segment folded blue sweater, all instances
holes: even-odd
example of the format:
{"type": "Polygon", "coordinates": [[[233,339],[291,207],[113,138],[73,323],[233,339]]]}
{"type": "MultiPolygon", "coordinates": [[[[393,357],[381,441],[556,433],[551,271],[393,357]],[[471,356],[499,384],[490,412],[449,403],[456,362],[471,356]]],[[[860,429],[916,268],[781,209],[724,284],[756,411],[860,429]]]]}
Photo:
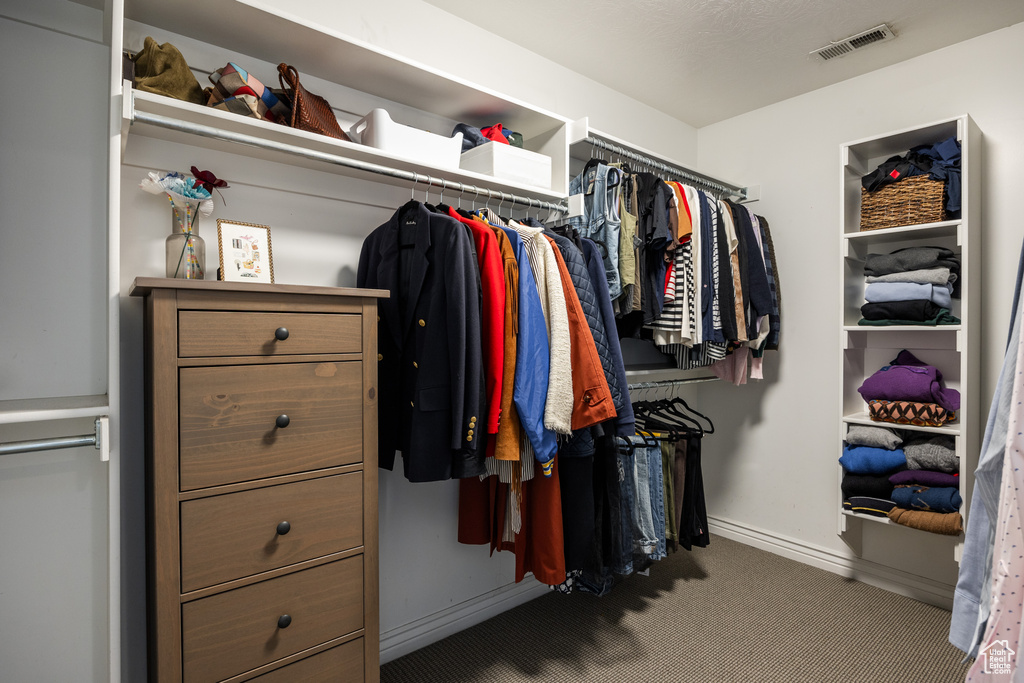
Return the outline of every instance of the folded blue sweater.
{"type": "Polygon", "coordinates": [[[891,499],[901,508],[912,509],[943,513],[949,513],[958,511],[962,503],[961,495],[956,487],[930,487],[919,485],[902,485],[894,488],[891,499]]]}
{"type": "Polygon", "coordinates": [[[890,472],[906,465],[906,458],[903,449],[888,450],[874,447],[844,445],[843,454],[838,461],[848,473],[857,474],[882,474],[890,472]]]}
{"type": "Polygon", "coordinates": [[[866,301],[874,303],[913,300],[930,300],[937,305],[944,308],[951,308],[951,293],[954,287],[948,284],[938,285],[927,283],[895,282],[878,282],[866,284],[865,297],[866,301]]]}

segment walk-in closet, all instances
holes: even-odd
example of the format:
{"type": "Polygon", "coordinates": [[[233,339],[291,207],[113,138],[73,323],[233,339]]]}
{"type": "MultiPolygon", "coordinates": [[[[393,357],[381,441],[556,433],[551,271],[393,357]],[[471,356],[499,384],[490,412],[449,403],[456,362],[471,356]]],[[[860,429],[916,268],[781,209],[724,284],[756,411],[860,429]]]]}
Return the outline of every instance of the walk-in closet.
{"type": "Polygon", "coordinates": [[[1023,168],[1024,7],[1015,1],[868,3],[840,7],[802,0],[761,7],[684,2],[483,5],[462,0],[182,0],[46,0],[0,3],[0,49],[10,106],[1,130],[0,520],[0,681],[42,681],[675,681],[1009,681],[1023,675],[1017,491],[1021,477],[1021,288],[1024,252],[1013,183],[1023,168]]]}

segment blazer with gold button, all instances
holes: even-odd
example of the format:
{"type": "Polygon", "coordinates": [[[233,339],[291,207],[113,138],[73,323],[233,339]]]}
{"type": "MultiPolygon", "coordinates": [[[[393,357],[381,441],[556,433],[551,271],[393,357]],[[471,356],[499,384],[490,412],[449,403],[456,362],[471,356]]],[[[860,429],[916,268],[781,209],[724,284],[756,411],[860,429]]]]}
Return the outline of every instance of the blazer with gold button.
{"type": "Polygon", "coordinates": [[[408,481],[421,482],[476,476],[485,473],[483,439],[485,424],[479,276],[471,237],[464,226],[450,217],[431,212],[421,202],[409,202],[365,239],[360,256],[357,286],[390,290],[391,298],[381,301],[378,331],[379,441],[379,465],[392,470],[396,449],[403,453],[404,473],[408,481]]]}

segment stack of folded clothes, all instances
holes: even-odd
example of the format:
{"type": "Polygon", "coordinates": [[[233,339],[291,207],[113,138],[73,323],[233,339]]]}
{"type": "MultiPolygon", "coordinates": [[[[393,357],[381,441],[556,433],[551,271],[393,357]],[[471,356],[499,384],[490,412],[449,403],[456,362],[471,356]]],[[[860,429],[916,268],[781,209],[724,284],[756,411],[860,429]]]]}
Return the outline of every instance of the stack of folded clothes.
{"type": "Polygon", "coordinates": [[[892,521],[911,527],[948,535],[958,535],[963,529],[961,516],[959,512],[962,502],[959,490],[959,458],[956,454],[954,436],[921,433],[906,437],[903,444],[908,469],[890,476],[890,482],[895,486],[892,496],[895,506],[887,514],[892,521]]]}
{"type": "Polygon", "coordinates": [[[895,359],[865,380],[857,390],[868,404],[870,418],[876,421],[923,426],[941,426],[955,419],[955,411],[959,409],[960,398],[959,391],[942,386],[942,374],[938,369],[921,361],[908,351],[903,349],[895,359]]]}
{"type": "Polygon", "coordinates": [[[894,486],[890,479],[891,473],[905,471],[907,459],[901,447],[902,437],[892,429],[862,425],[849,425],[842,456],[839,460],[845,470],[841,486],[844,508],[860,514],[884,517],[896,505],[892,498],[894,486]]]}
{"type": "Polygon", "coordinates": [[[865,295],[866,303],[861,307],[862,318],[857,324],[875,326],[910,325],[928,326],[960,324],[960,320],[951,314],[952,298],[959,298],[958,280],[960,271],[960,259],[949,250],[941,247],[928,246],[901,249],[889,254],[868,254],[865,264],[866,284],[865,295]]]}

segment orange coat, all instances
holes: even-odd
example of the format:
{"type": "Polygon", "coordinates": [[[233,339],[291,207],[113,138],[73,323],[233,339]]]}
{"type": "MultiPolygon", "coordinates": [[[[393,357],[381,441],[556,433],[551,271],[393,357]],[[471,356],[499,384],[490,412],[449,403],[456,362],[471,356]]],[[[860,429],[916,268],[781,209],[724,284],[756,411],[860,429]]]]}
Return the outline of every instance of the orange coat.
{"type": "Polygon", "coordinates": [[[616,413],[611,395],[589,326],[578,298],[566,265],[554,241],[550,237],[544,236],[551,244],[557,262],[566,303],[570,329],[572,382],[574,400],[571,427],[575,430],[591,426],[615,417],[616,413]]]}

